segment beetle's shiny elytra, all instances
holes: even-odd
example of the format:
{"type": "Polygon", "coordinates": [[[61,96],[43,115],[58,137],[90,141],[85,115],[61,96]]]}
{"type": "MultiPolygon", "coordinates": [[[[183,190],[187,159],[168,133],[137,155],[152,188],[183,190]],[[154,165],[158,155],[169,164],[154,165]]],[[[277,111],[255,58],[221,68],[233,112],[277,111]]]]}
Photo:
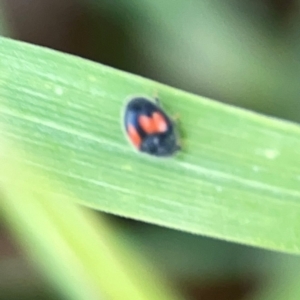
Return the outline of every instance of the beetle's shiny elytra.
{"type": "Polygon", "coordinates": [[[174,124],[172,121],[161,108],[157,99],[156,103],[144,97],[134,97],[126,104],[124,118],[124,126],[129,139],[136,149],[151,155],[158,156],[171,156],[180,149],[178,141],[178,137],[175,131],[174,124]]]}

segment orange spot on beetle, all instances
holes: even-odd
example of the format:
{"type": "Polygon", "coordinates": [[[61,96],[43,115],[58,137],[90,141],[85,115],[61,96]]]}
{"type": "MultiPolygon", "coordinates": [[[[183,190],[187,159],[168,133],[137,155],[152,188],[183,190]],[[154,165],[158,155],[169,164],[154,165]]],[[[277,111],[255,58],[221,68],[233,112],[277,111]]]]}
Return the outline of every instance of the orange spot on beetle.
{"type": "Polygon", "coordinates": [[[147,116],[142,115],[140,116],[139,117],[139,124],[141,127],[145,132],[145,133],[150,134],[156,133],[157,129],[156,130],[156,125],[153,119],[152,118],[147,116]]]}
{"type": "Polygon", "coordinates": [[[157,112],[154,112],[152,116],[153,120],[154,123],[156,128],[156,132],[157,132],[161,133],[166,131],[168,127],[167,123],[163,115],[157,112]]]}
{"type": "Polygon", "coordinates": [[[128,134],[131,141],[137,148],[140,148],[141,142],[141,138],[138,133],[134,126],[133,127],[130,123],[128,126],[128,134]]]}

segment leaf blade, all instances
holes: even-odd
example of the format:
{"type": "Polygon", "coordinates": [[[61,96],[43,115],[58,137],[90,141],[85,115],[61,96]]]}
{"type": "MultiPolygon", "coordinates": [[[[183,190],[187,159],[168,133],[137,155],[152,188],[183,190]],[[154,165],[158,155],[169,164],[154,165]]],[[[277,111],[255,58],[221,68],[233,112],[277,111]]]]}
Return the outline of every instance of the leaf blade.
{"type": "Polygon", "coordinates": [[[54,180],[64,183],[66,190],[72,190],[85,205],[107,212],[190,232],[261,247],[295,253],[300,252],[299,231],[300,196],[299,183],[299,161],[300,131],[297,125],[263,116],[212,101],[171,88],[140,77],[128,74],[78,58],[41,48],[7,40],[1,38],[1,101],[0,106],[1,122],[9,128],[4,134],[25,151],[34,154],[34,159],[26,161],[30,165],[43,170],[54,180]],[[172,159],[160,160],[136,153],[127,142],[122,130],[120,116],[125,99],[130,95],[145,95],[150,96],[157,92],[167,112],[180,114],[180,129],[184,150],[172,159]]]}

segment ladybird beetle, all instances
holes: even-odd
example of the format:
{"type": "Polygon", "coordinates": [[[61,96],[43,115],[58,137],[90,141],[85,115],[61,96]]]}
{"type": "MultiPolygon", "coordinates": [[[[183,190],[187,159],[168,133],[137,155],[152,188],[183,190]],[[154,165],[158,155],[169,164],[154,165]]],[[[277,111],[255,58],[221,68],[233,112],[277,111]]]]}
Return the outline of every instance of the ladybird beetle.
{"type": "Polygon", "coordinates": [[[173,122],[160,107],[158,99],[154,102],[144,97],[133,97],[127,104],[125,108],[124,122],[126,133],[129,139],[134,146],[136,148],[140,151],[150,155],[163,157],[164,156],[171,156],[180,149],[178,141],[178,137],[175,131],[174,124],[173,122]]]}

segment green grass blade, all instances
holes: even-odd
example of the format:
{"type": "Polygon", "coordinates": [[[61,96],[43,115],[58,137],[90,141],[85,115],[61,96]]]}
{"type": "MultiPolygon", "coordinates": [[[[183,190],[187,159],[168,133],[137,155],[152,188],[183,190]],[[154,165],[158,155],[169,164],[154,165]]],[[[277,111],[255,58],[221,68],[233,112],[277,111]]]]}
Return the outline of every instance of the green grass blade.
{"type": "Polygon", "coordinates": [[[300,128],[296,125],[228,106],[177,90],[140,77],[135,76],[76,57],[5,39],[0,40],[0,118],[7,131],[0,133],[13,142],[15,147],[33,155],[24,162],[39,170],[43,170],[51,180],[60,182],[66,191],[72,191],[83,204],[100,210],[186,231],[276,250],[295,253],[300,251],[299,229],[300,221],[300,162],[299,158],[300,140],[300,128]],[[154,95],[157,93],[169,114],[179,113],[183,150],[176,157],[168,159],[157,159],[138,154],[128,144],[122,132],[120,115],[125,99],[130,95],[154,95]]]}

